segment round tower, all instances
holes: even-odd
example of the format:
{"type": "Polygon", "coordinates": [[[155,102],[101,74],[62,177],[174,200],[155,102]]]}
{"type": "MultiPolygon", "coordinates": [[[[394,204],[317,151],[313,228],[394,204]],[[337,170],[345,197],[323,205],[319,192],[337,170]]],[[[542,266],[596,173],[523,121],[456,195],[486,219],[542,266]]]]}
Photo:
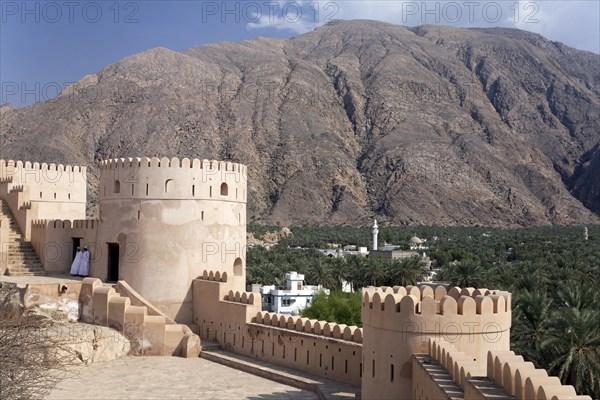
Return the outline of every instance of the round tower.
{"type": "Polygon", "coordinates": [[[511,322],[511,298],[508,292],[492,291],[485,289],[461,288],[453,288],[448,291],[441,286],[434,290],[429,286],[409,286],[405,287],[363,288],[362,316],[363,324],[363,356],[362,397],[366,399],[376,398],[381,399],[416,398],[412,392],[412,362],[413,354],[422,354],[428,352],[429,339],[451,343],[458,350],[470,356],[483,368],[487,362],[487,351],[492,350],[509,350],[509,337],[511,322]]]}
{"type": "Polygon", "coordinates": [[[237,290],[245,290],[246,218],[247,170],[244,165],[218,161],[158,158],[128,158],[102,161],[100,168],[100,206],[97,245],[93,275],[109,281],[125,280],[144,297],[178,322],[192,323],[191,282],[205,270],[225,272],[237,290]]]}

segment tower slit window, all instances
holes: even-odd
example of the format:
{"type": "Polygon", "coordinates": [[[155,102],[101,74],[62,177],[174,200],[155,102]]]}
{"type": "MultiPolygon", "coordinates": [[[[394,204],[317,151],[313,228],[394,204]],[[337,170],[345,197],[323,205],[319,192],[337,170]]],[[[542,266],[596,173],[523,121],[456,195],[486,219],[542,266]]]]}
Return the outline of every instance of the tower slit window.
{"type": "Polygon", "coordinates": [[[167,193],[172,192],[174,187],[174,183],[173,179],[169,179],[165,181],[165,193],[167,193]]]}

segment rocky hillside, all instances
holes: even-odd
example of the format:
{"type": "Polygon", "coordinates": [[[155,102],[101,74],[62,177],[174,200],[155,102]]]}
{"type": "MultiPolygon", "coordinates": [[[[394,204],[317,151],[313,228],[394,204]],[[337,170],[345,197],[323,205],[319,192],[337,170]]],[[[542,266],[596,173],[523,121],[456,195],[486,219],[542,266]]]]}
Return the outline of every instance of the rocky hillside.
{"type": "MultiPolygon", "coordinates": [[[[461,29],[436,26],[404,27],[372,21],[334,22],[288,40],[263,38],[239,43],[217,43],[181,52],[158,48],[128,57],[71,86],[57,99],[16,110],[8,106],[0,108],[0,157],[90,164],[105,158],[132,156],[200,157],[232,160],[249,165],[249,213],[251,220],[283,224],[359,224],[374,216],[386,223],[517,225],[599,223],[600,206],[600,55],[573,49],[528,32],[505,29],[461,29]]],[[[98,171],[92,171],[91,184],[95,185],[98,171]]]]}

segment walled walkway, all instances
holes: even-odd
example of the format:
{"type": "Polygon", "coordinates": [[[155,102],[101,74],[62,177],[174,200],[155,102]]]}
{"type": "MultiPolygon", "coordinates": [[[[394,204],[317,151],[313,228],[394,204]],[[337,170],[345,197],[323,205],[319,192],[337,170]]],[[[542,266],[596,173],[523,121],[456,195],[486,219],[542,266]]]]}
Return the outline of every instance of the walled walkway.
{"type": "Polygon", "coordinates": [[[236,400],[240,399],[261,400],[310,400],[319,398],[313,393],[301,390],[265,379],[200,358],[158,357],[125,357],[109,362],[92,364],[75,370],[76,374],[60,383],[46,399],[82,400],[109,399],[195,399],[236,400]]]}
{"type": "Polygon", "coordinates": [[[360,388],[307,373],[276,365],[260,360],[244,356],[221,350],[204,341],[202,351],[200,357],[256,375],[278,382],[307,390],[316,393],[321,400],[346,400],[360,398],[360,388]]]}

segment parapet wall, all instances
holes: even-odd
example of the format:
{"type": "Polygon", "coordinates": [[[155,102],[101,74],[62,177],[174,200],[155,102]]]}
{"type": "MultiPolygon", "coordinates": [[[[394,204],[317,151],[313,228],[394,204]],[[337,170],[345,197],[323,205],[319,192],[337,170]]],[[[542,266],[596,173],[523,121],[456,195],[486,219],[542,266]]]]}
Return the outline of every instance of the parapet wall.
{"type": "Polygon", "coordinates": [[[246,203],[247,167],[241,164],[221,161],[208,160],[168,158],[155,158],[133,158],[106,160],[101,162],[100,200],[140,198],[142,199],[211,200],[246,203]]]}
{"type": "MultiPolygon", "coordinates": [[[[533,399],[548,400],[576,399],[581,400],[592,400],[591,396],[583,395],[577,395],[574,387],[570,385],[562,385],[558,377],[548,376],[547,371],[543,369],[536,369],[531,362],[525,362],[521,356],[515,355],[513,351],[507,352],[490,351],[488,354],[487,365],[487,378],[505,391],[509,395],[521,400],[533,399]]],[[[470,384],[467,379],[466,390],[470,384]]],[[[469,393],[465,390],[465,394],[469,393]]]]}
{"type": "Polygon", "coordinates": [[[508,350],[511,324],[511,293],[484,289],[462,288],[454,287],[447,291],[442,285],[434,289],[428,285],[420,286],[368,288],[363,289],[362,313],[364,334],[363,350],[364,364],[363,396],[367,398],[376,397],[387,399],[413,396],[413,383],[407,371],[412,370],[413,354],[427,353],[429,339],[444,340],[452,344],[460,351],[465,352],[478,367],[485,366],[488,350],[508,350]],[[388,344],[396,343],[395,347],[388,344]]]}
{"type": "Polygon", "coordinates": [[[85,219],[87,191],[86,167],[57,164],[36,163],[8,160],[0,160],[0,197],[6,201],[24,236],[25,240],[30,240],[31,235],[30,228],[31,221],[38,219],[85,219]]]}
{"type": "Polygon", "coordinates": [[[102,250],[97,248],[96,241],[99,220],[34,220],[31,224],[31,242],[46,272],[51,273],[68,273],[73,259],[74,251],[73,238],[79,238],[81,247],[88,247],[91,255],[90,264],[91,269],[100,258],[102,250]]]}
{"type": "MultiPolygon", "coordinates": [[[[465,398],[481,399],[490,398],[513,398],[523,400],[533,399],[548,400],[574,399],[585,400],[591,400],[590,396],[578,396],[573,386],[561,384],[559,378],[549,376],[545,370],[535,368],[533,363],[524,361],[523,357],[518,355],[511,351],[489,351],[487,355],[487,366],[483,368],[477,365],[469,355],[459,351],[451,344],[444,341],[430,340],[428,355],[435,359],[448,373],[456,385],[461,388],[465,398]]],[[[431,398],[431,394],[439,391],[440,382],[436,382],[433,376],[422,376],[416,378],[415,386],[416,393],[423,393],[431,398]]],[[[448,386],[448,382],[443,382],[443,386],[448,386]]]]}
{"type": "Polygon", "coordinates": [[[204,270],[202,276],[194,280],[192,285],[193,309],[194,322],[198,327],[202,339],[216,341],[222,345],[226,344],[227,338],[226,331],[229,327],[236,326],[241,330],[241,326],[252,320],[261,309],[260,296],[253,293],[234,291],[233,280],[225,273],[204,270]]]}
{"type": "Polygon", "coordinates": [[[362,343],[362,329],[355,326],[348,326],[344,324],[339,324],[325,321],[313,320],[299,316],[295,316],[266,312],[259,312],[254,321],[257,324],[282,328],[308,334],[321,335],[325,337],[343,340],[360,344],[362,343]]]}
{"type": "Polygon", "coordinates": [[[36,182],[46,181],[51,182],[61,180],[67,178],[74,181],[78,179],[75,175],[85,178],[87,170],[86,166],[75,166],[50,163],[51,164],[16,160],[8,160],[0,159],[0,182],[5,182],[10,181],[14,184],[20,184],[24,183],[29,184],[36,182]]]}
{"type": "MultiPolygon", "coordinates": [[[[454,287],[447,292],[443,286],[437,287],[435,291],[429,286],[424,285],[420,287],[412,286],[398,287],[367,288],[363,290],[363,303],[362,314],[364,323],[384,329],[409,332],[443,330],[445,324],[456,323],[470,327],[469,332],[473,334],[482,333],[500,332],[510,329],[511,323],[511,298],[510,293],[485,289],[463,288],[454,287]]],[[[445,333],[451,335],[451,331],[445,333]]]]}
{"type": "Polygon", "coordinates": [[[194,317],[202,339],[217,342],[222,347],[233,352],[279,365],[315,374],[359,386],[361,382],[362,356],[362,329],[355,327],[287,315],[261,312],[260,294],[235,291],[231,288],[226,275],[204,271],[203,278],[195,280],[193,285],[194,317]]]}

